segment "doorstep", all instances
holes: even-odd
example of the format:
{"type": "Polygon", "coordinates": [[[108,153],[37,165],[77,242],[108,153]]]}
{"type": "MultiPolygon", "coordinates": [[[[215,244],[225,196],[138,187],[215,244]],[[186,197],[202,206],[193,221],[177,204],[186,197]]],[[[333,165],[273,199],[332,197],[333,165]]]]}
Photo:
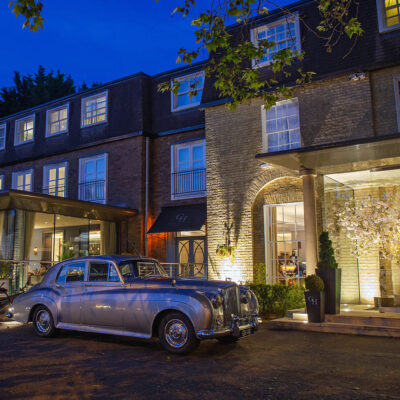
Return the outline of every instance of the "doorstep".
{"type": "Polygon", "coordinates": [[[288,311],[285,317],[269,321],[268,328],[276,330],[296,330],[329,333],[335,333],[357,335],[368,336],[391,337],[400,338],[400,314],[392,313],[381,313],[377,310],[361,310],[352,308],[352,310],[343,311],[338,315],[325,315],[325,322],[319,323],[309,323],[304,309],[294,310],[288,311]]]}

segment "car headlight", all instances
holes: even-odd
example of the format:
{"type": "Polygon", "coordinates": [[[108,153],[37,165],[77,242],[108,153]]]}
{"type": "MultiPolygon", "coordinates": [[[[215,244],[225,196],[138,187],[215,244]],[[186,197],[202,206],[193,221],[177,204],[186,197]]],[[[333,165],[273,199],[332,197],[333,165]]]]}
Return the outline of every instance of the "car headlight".
{"type": "Polygon", "coordinates": [[[213,297],[212,297],[211,301],[214,308],[218,308],[222,306],[223,302],[223,297],[219,294],[218,294],[213,297]]]}
{"type": "Polygon", "coordinates": [[[250,291],[248,291],[246,292],[241,294],[240,298],[242,303],[245,304],[247,304],[251,302],[251,295],[250,291]]]}

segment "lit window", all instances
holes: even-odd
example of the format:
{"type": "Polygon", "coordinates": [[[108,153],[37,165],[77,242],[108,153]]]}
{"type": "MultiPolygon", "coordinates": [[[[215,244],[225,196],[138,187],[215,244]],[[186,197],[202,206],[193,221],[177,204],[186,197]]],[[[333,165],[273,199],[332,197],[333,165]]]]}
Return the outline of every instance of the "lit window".
{"type": "Polygon", "coordinates": [[[33,141],[34,137],[34,133],[35,115],[31,115],[31,116],[20,119],[15,122],[15,135],[14,144],[17,145],[33,141]]]}
{"type": "Polygon", "coordinates": [[[66,162],[58,164],[44,166],[44,185],[43,192],[50,195],[62,197],[66,197],[67,163],[66,162]]]}
{"type": "Polygon", "coordinates": [[[259,67],[267,65],[273,61],[273,56],[283,49],[289,48],[293,51],[297,50],[301,51],[300,38],[300,33],[298,19],[297,17],[295,18],[287,18],[281,19],[273,23],[255,28],[251,32],[252,40],[255,45],[261,40],[267,40],[275,43],[274,47],[267,50],[267,54],[260,60],[253,60],[253,67],[259,67]]]}
{"type": "Polygon", "coordinates": [[[198,106],[201,102],[204,84],[204,72],[200,72],[192,75],[179,78],[176,79],[176,81],[179,85],[178,94],[171,93],[171,99],[172,103],[171,105],[172,111],[176,111],[184,109],[198,106]]]}
{"type": "Polygon", "coordinates": [[[399,28],[400,26],[400,0],[377,0],[378,9],[379,27],[381,32],[399,28]]]}
{"type": "Polygon", "coordinates": [[[192,197],[200,197],[206,195],[206,172],[205,149],[205,140],[204,140],[174,145],[172,149],[172,179],[171,183],[172,199],[192,197]]]}
{"type": "Polygon", "coordinates": [[[46,136],[48,137],[64,133],[68,131],[68,105],[64,105],[55,109],[49,110],[48,109],[47,113],[46,136]]]}
{"type": "Polygon", "coordinates": [[[269,152],[288,150],[301,147],[300,130],[299,115],[298,98],[277,102],[269,111],[265,111],[262,106],[263,135],[264,151],[269,152]]]}
{"type": "Polygon", "coordinates": [[[34,170],[31,169],[22,171],[14,172],[13,171],[12,178],[12,189],[31,192],[33,189],[33,171],[34,170]]]}
{"type": "Polygon", "coordinates": [[[82,200],[102,203],[106,203],[106,194],[107,162],[107,154],[102,154],[91,157],[80,159],[79,188],[79,199],[82,200]]]}
{"type": "Polygon", "coordinates": [[[82,116],[81,123],[82,127],[84,127],[96,124],[107,122],[107,91],[93,96],[82,99],[82,116]]]}
{"type": "Polygon", "coordinates": [[[5,149],[6,141],[6,124],[2,124],[1,126],[0,124],[0,150],[1,150],[5,149]]]}
{"type": "Polygon", "coordinates": [[[0,191],[3,191],[4,189],[4,175],[2,174],[0,174],[0,191]]]}

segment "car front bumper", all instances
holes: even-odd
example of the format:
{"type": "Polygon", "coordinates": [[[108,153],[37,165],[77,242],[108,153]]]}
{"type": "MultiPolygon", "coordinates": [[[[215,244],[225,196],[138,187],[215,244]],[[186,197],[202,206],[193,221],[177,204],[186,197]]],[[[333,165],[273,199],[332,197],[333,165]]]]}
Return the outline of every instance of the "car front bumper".
{"type": "Polygon", "coordinates": [[[207,339],[211,339],[226,336],[230,336],[238,338],[242,337],[247,336],[254,333],[258,329],[259,325],[262,321],[258,316],[254,316],[256,317],[252,317],[250,321],[247,319],[243,320],[238,317],[234,317],[231,327],[215,330],[201,330],[196,333],[197,337],[202,340],[207,339]]]}

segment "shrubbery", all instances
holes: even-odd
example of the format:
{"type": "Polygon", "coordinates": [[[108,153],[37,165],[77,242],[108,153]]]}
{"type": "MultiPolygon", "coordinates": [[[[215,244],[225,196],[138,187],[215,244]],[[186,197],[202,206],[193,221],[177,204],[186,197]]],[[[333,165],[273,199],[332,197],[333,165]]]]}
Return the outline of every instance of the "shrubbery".
{"type": "Polygon", "coordinates": [[[268,285],[263,283],[249,284],[250,289],[254,292],[258,299],[260,308],[260,314],[265,317],[278,316],[284,316],[287,310],[303,307],[305,306],[304,293],[304,288],[297,285],[286,285],[280,284],[268,285]]]}

